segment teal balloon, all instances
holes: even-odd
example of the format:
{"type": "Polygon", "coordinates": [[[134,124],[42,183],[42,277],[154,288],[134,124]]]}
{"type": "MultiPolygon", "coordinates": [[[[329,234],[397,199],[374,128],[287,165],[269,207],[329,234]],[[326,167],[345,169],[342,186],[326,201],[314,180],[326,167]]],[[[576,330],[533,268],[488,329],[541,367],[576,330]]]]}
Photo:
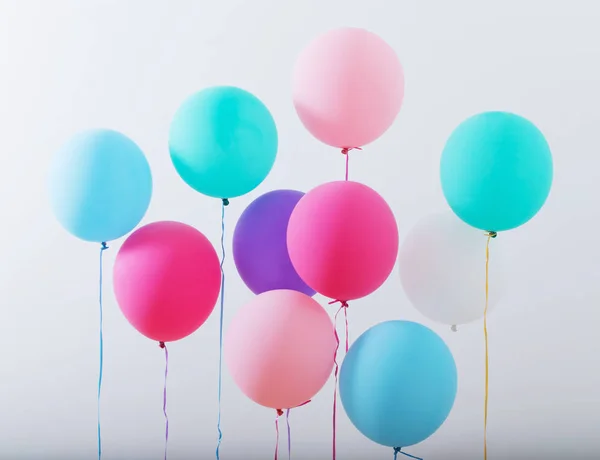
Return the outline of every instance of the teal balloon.
{"type": "Polygon", "coordinates": [[[508,112],[485,112],[469,118],[457,127],[448,140],[442,153],[440,170],[443,193],[450,207],[466,223],[481,230],[498,232],[513,229],[529,221],[543,206],[550,192],[553,176],[553,163],[550,149],[544,136],[536,126],[523,117],[508,112]]]}
{"type": "Polygon", "coordinates": [[[231,198],[243,195],[253,190],[266,178],[273,166],[276,156],[278,144],[278,137],[275,122],[268,109],[257,97],[246,91],[235,87],[222,86],[205,89],[188,98],[177,111],[171,124],[169,136],[169,148],[172,161],[178,173],[187,184],[200,193],[217,198],[231,198]]]}
{"type": "Polygon", "coordinates": [[[68,141],[59,151],[52,162],[49,178],[49,196],[52,209],[57,219],[66,230],[82,240],[94,242],[107,242],[123,236],[133,230],[145,215],[151,199],[152,191],[152,179],[150,167],[144,154],[134,141],[119,132],[102,129],[81,132],[68,141]]]}
{"type": "Polygon", "coordinates": [[[445,421],[453,406],[457,390],[457,370],[452,354],[443,340],[436,333],[424,326],[410,321],[387,321],[372,327],[359,337],[351,347],[342,364],[339,385],[341,402],[350,420],[363,435],[375,442],[389,447],[402,448],[417,444],[432,435],[445,421]]]}

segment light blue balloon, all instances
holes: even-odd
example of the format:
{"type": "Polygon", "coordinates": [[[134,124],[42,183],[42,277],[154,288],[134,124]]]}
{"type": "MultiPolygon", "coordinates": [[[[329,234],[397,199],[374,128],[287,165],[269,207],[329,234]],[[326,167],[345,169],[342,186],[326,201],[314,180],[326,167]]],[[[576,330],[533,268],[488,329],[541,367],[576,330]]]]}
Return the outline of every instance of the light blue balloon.
{"type": "Polygon", "coordinates": [[[457,127],[447,142],[441,157],[441,181],[443,192],[450,207],[466,223],[481,230],[498,232],[515,228],[529,221],[543,206],[550,192],[553,175],[553,165],[551,151],[545,138],[538,128],[525,118],[506,112],[485,112],[469,118],[457,127]]]}
{"type": "Polygon", "coordinates": [[[82,132],[76,135],[58,152],[51,166],[49,182],[49,195],[52,209],[61,225],[73,235],[83,240],[94,242],[107,242],[123,236],[133,230],[141,220],[147,211],[152,193],[152,180],[150,167],[144,153],[132,140],[119,132],[103,129],[82,132]]]}
{"type": "Polygon", "coordinates": [[[375,442],[389,447],[402,448],[417,444],[432,435],[445,421],[453,406],[457,389],[457,370],[452,354],[445,343],[435,332],[420,324],[406,321],[387,321],[374,326],[361,335],[351,347],[342,364],[339,385],[341,401],[350,420],[363,435],[375,442]]]}
{"type": "Polygon", "coordinates": [[[169,147],[172,161],[178,173],[187,184],[200,193],[213,197],[225,199],[243,195],[255,189],[266,177],[272,168],[276,157],[278,142],[276,125],[269,111],[263,103],[251,93],[235,87],[222,86],[209,88],[195,94],[188,98],[177,111],[171,124],[169,136],[169,147]]]}

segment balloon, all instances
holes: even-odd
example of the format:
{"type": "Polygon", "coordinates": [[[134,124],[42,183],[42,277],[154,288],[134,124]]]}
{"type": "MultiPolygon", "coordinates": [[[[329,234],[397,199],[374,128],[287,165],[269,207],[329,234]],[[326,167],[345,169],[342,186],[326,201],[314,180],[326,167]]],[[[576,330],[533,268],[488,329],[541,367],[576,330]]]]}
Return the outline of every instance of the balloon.
{"type": "Polygon", "coordinates": [[[108,129],[97,129],[82,132],[76,135],[62,147],[52,163],[49,180],[49,194],[51,206],[60,224],[69,232],[82,240],[94,242],[107,242],[121,237],[133,230],[143,218],[148,208],[152,193],[152,183],[151,170],[144,154],[134,142],[123,134],[108,129]]]}
{"type": "Polygon", "coordinates": [[[118,252],[114,267],[114,292],[121,311],[134,328],[150,339],[165,342],[172,342],[190,335],[204,323],[213,310],[219,294],[221,279],[219,260],[215,250],[206,237],[193,227],[178,222],[162,221],[145,225],[129,236],[118,252]]]}
{"type": "Polygon", "coordinates": [[[451,352],[443,341],[435,332],[420,324],[406,321],[387,321],[374,326],[361,335],[351,347],[342,364],[339,385],[341,402],[350,420],[363,435],[375,442],[389,447],[402,448],[417,444],[432,435],[445,421],[453,406],[457,390],[457,369],[451,352]]]}
{"type": "Polygon", "coordinates": [[[313,397],[325,384],[332,372],[336,345],[334,327],[326,311],[312,298],[299,292],[290,290],[275,290],[261,293],[238,311],[232,321],[226,335],[224,344],[225,360],[234,381],[244,394],[258,404],[275,409],[291,408],[300,405],[313,397]]]}
{"type": "Polygon", "coordinates": [[[376,140],[391,126],[400,110],[404,93],[404,78],[402,66],[394,50],[377,35],[360,28],[342,28],[329,31],[315,39],[301,54],[296,63],[293,76],[293,101],[300,119],[308,131],[315,137],[326,144],[340,148],[360,147],[376,140]]]}
{"type": "Polygon", "coordinates": [[[381,286],[393,269],[398,251],[398,230],[393,213],[383,198],[375,191],[363,184],[349,181],[337,181],[321,185],[310,191],[299,201],[290,218],[287,235],[287,241],[290,258],[298,274],[311,288],[330,298],[345,301],[361,298],[371,293],[381,286]]]}
{"type": "MultiPolygon", "coordinates": [[[[449,325],[465,324],[483,317],[485,305],[485,253],[486,239],[482,232],[467,225],[450,212],[427,215],[409,232],[400,248],[399,257],[399,266],[402,283],[405,292],[416,309],[432,320],[449,325]]],[[[504,290],[504,277],[501,260],[494,251],[489,268],[490,278],[488,312],[494,307],[501,297],[504,290]]]]}
{"type": "Polygon", "coordinates": [[[269,111],[261,101],[253,95],[239,88],[221,86],[206,89],[191,96],[181,105],[172,121],[169,136],[169,148],[172,161],[181,178],[191,187],[202,194],[218,198],[230,198],[243,195],[253,190],[266,178],[274,163],[277,151],[278,139],[275,123],[269,111]]]}
{"type": "Polygon", "coordinates": [[[471,117],[458,126],[447,141],[441,157],[441,181],[444,195],[452,210],[466,223],[482,230],[499,232],[515,228],[529,221],[541,208],[549,195],[553,174],[553,165],[550,149],[542,133],[529,121],[517,115],[504,112],[486,112],[471,117]]]}
{"type": "Polygon", "coordinates": [[[304,196],[303,192],[292,190],[275,190],[262,195],[251,203],[242,214],[236,226],[233,238],[233,255],[238,272],[245,283],[255,294],[278,289],[286,289],[295,290],[313,297],[315,292],[302,281],[296,272],[289,258],[286,239],[288,223],[291,214],[298,201],[304,196]]]}

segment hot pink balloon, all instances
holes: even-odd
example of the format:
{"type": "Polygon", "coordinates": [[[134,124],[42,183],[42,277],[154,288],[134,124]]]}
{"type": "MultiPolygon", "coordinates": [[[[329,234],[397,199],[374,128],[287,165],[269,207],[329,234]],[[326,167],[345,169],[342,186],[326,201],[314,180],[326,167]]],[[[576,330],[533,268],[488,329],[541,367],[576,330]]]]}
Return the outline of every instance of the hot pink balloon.
{"type": "Polygon", "coordinates": [[[332,373],[336,343],[333,324],[325,310],[313,299],[305,294],[291,290],[275,290],[261,293],[239,310],[233,319],[227,332],[224,343],[225,361],[234,381],[245,395],[260,405],[275,409],[291,408],[300,405],[313,397],[324,385],[332,373]]]}
{"type": "Polygon", "coordinates": [[[404,76],[401,64],[394,50],[378,36],[366,30],[357,28],[342,28],[330,31],[314,40],[299,56],[293,73],[293,99],[296,110],[302,122],[311,134],[324,143],[339,148],[361,147],[377,139],[391,126],[400,110],[404,93],[404,76]]]}
{"type": "Polygon", "coordinates": [[[144,335],[153,340],[167,342],[179,340],[191,334],[203,324],[212,312],[218,298],[221,280],[219,260],[216,251],[206,237],[193,227],[177,222],[162,221],[149,224],[139,229],[129,236],[119,251],[114,266],[114,290],[119,307],[130,324],[144,335]]]}
{"type": "Polygon", "coordinates": [[[287,242],[290,258],[298,274],[311,288],[328,297],[339,300],[348,301],[366,296],[381,286],[393,269],[398,253],[398,230],[394,215],[385,200],[375,191],[363,184],[349,181],[338,181],[324,184],[308,192],[297,204],[289,220],[287,235],[287,242]]]}

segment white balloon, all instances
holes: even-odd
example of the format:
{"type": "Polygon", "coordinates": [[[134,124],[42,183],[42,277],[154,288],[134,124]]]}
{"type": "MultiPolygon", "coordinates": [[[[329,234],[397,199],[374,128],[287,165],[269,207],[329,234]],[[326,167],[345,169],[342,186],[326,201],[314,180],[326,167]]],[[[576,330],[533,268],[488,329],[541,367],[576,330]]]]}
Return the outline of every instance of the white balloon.
{"type": "MultiPolygon", "coordinates": [[[[487,237],[483,232],[467,225],[451,212],[433,214],[425,217],[409,232],[400,249],[399,256],[399,269],[403,287],[409,299],[417,310],[432,320],[452,326],[469,323],[483,317],[485,305],[485,271],[486,257],[485,250],[487,237]]],[[[504,278],[501,258],[495,250],[500,237],[490,241],[489,286],[489,297],[488,312],[498,303],[504,290],[504,278]]]]}

